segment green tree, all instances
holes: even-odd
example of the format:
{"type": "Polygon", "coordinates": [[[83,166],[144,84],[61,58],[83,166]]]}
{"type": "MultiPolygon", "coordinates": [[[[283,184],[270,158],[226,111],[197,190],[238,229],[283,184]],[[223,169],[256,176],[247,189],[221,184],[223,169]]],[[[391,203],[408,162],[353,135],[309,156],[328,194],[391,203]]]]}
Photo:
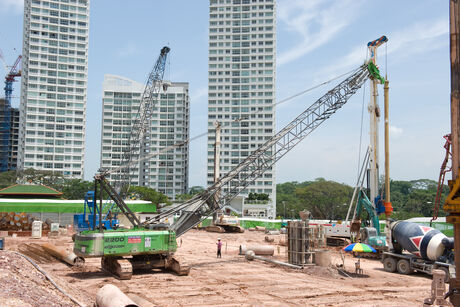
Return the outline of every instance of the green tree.
{"type": "Polygon", "coordinates": [[[295,194],[295,190],[298,188],[305,187],[311,184],[313,181],[307,181],[300,183],[295,181],[293,182],[288,182],[276,185],[276,191],[277,215],[286,218],[291,217],[291,210],[298,212],[299,202],[300,202],[299,198],[295,194]]]}
{"type": "Polygon", "coordinates": [[[296,189],[295,194],[300,200],[299,206],[297,206],[297,212],[306,209],[310,211],[315,219],[343,219],[345,216],[348,209],[347,205],[351,198],[353,190],[350,186],[332,181],[327,181],[321,178],[306,187],[296,189]]]}
{"type": "Polygon", "coordinates": [[[257,200],[264,201],[268,201],[269,199],[269,194],[263,193],[257,193],[256,198],[257,200]]]}
{"type": "Polygon", "coordinates": [[[166,203],[165,204],[170,206],[171,202],[167,196],[151,188],[140,186],[131,186],[129,189],[129,194],[134,194],[138,198],[142,200],[144,200],[151,201],[153,204],[158,205],[162,203],[166,203]]]}
{"type": "Polygon", "coordinates": [[[192,196],[200,193],[204,191],[205,189],[204,187],[200,186],[193,186],[189,189],[189,193],[188,194],[192,195],[192,196]]]}
{"type": "Polygon", "coordinates": [[[193,196],[194,195],[187,193],[183,193],[185,194],[177,194],[175,198],[177,202],[184,202],[192,198],[193,196]]]}
{"type": "Polygon", "coordinates": [[[40,184],[52,187],[59,190],[65,182],[66,178],[61,173],[57,172],[40,170],[37,170],[30,168],[23,171],[18,171],[17,176],[17,180],[25,183],[40,184]]]}
{"type": "Polygon", "coordinates": [[[8,171],[0,173],[0,189],[16,184],[17,178],[17,172],[15,171],[8,171]]]}
{"type": "MultiPolygon", "coordinates": [[[[345,218],[348,205],[342,207],[340,204],[349,204],[352,195],[342,197],[351,191],[351,187],[321,178],[318,178],[313,181],[307,181],[302,183],[294,182],[288,182],[277,185],[277,216],[283,216],[286,211],[286,217],[291,217],[291,210],[297,215],[299,211],[305,209],[310,210],[315,218],[332,218],[341,219],[345,218]]],[[[394,180],[390,181],[391,200],[394,211],[391,218],[400,219],[404,219],[419,216],[424,216],[429,217],[433,215],[433,211],[437,188],[437,182],[429,179],[419,179],[410,181],[394,180]]],[[[445,212],[441,209],[449,190],[446,184],[442,189],[443,193],[440,203],[439,216],[444,216],[445,212]]]]}
{"type": "MultiPolygon", "coordinates": [[[[417,179],[419,180],[405,181],[398,181],[390,180],[391,201],[394,210],[391,218],[408,218],[416,216],[423,216],[428,217],[433,216],[436,195],[438,183],[436,181],[428,179],[417,179]]],[[[446,184],[442,188],[442,195],[439,207],[439,216],[443,216],[446,214],[442,209],[445,199],[448,193],[448,188],[446,184]]]]}
{"type": "Polygon", "coordinates": [[[85,196],[86,192],[91,191],[89,190],[94,190],[94,183],[92,182],[86,181],[79,179],[69,179],[65,180],[60,190],[63,194],[62,197],[66,199],[83,199],[85,196]]]}

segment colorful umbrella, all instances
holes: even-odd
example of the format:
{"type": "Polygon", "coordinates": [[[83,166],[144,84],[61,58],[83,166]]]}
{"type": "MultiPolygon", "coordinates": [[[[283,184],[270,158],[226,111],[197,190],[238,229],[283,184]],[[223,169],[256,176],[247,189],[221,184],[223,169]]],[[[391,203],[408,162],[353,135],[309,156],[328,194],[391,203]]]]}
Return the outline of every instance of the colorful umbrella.
{"type": "Polygon", "coordinates": [[[344,251],[351,252],[371,252],[376,253],[376,250],[372,247],[366,244],[362,243],[353,243],[343,248],[344,251]]]}

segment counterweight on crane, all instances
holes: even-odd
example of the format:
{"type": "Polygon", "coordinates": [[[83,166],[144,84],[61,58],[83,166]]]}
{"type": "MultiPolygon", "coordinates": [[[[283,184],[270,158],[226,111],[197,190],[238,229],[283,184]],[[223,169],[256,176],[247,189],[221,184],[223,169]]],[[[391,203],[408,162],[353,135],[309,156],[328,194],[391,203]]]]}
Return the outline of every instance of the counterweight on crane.
{"type": "Polygon", "coordinates": [[[251,183],[269,169],[290,150],[345,104],[349,99],[364,83],[370,77],[379,77],[378,70],[372,62],[361,66],[350,76],[328,92],[276,134],[233,169],[206,190],[179,206],[158,215],[154,218],[142,223],[138,221],[115,190],[108,183],[104,173],[96,175],[95,179],[102,189],[107,192],[117,205],[127,215],[134,227],[128,230],[92,231],[82,232],[75,237],[74,253],[82,257],[102,257],[102,267],[126,280],[131,277],[133,268],[156,268],[160,267],[170,269],[179,274],[188,274],[189,268],[178,262],[172,255],[177,250],[176,238],[187,231],[230,201],[251,183]],[[181,214],[177,221],[171,226],[160,223],[162,219],[180,212],[181,214]]]}

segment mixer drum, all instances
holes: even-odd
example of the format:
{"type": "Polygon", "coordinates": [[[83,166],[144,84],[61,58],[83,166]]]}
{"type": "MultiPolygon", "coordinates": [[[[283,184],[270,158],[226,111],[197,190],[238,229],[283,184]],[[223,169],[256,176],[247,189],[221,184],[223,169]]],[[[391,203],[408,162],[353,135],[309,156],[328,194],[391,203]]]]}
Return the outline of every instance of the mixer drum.
{"type": "Polygon", "coordinates": [[[448,238],[438,230],[433,228],[406,221],[398,221],[392,223],[391,226],[393,238],[401,245],[401,247],[413,254],[426,260],[436,261],[443,253],[446,247],[442,243],[443,239],[448,238]]]}

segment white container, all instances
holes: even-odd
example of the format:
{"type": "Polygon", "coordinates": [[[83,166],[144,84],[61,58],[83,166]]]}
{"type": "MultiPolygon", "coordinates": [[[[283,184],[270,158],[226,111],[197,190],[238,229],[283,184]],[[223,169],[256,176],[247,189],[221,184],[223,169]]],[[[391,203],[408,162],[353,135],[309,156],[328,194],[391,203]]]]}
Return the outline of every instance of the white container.
{"type": "Polygon", "coordinates": [[[42,221],[33,221],[32,226],[32,238],[41,238],[42,236],[42,221]]]}
{"type": "Polygon", "coordinates": [[[59,232],[59,223],[51,223],[50,227],[50,231],[53,232],[59,232]]]}

